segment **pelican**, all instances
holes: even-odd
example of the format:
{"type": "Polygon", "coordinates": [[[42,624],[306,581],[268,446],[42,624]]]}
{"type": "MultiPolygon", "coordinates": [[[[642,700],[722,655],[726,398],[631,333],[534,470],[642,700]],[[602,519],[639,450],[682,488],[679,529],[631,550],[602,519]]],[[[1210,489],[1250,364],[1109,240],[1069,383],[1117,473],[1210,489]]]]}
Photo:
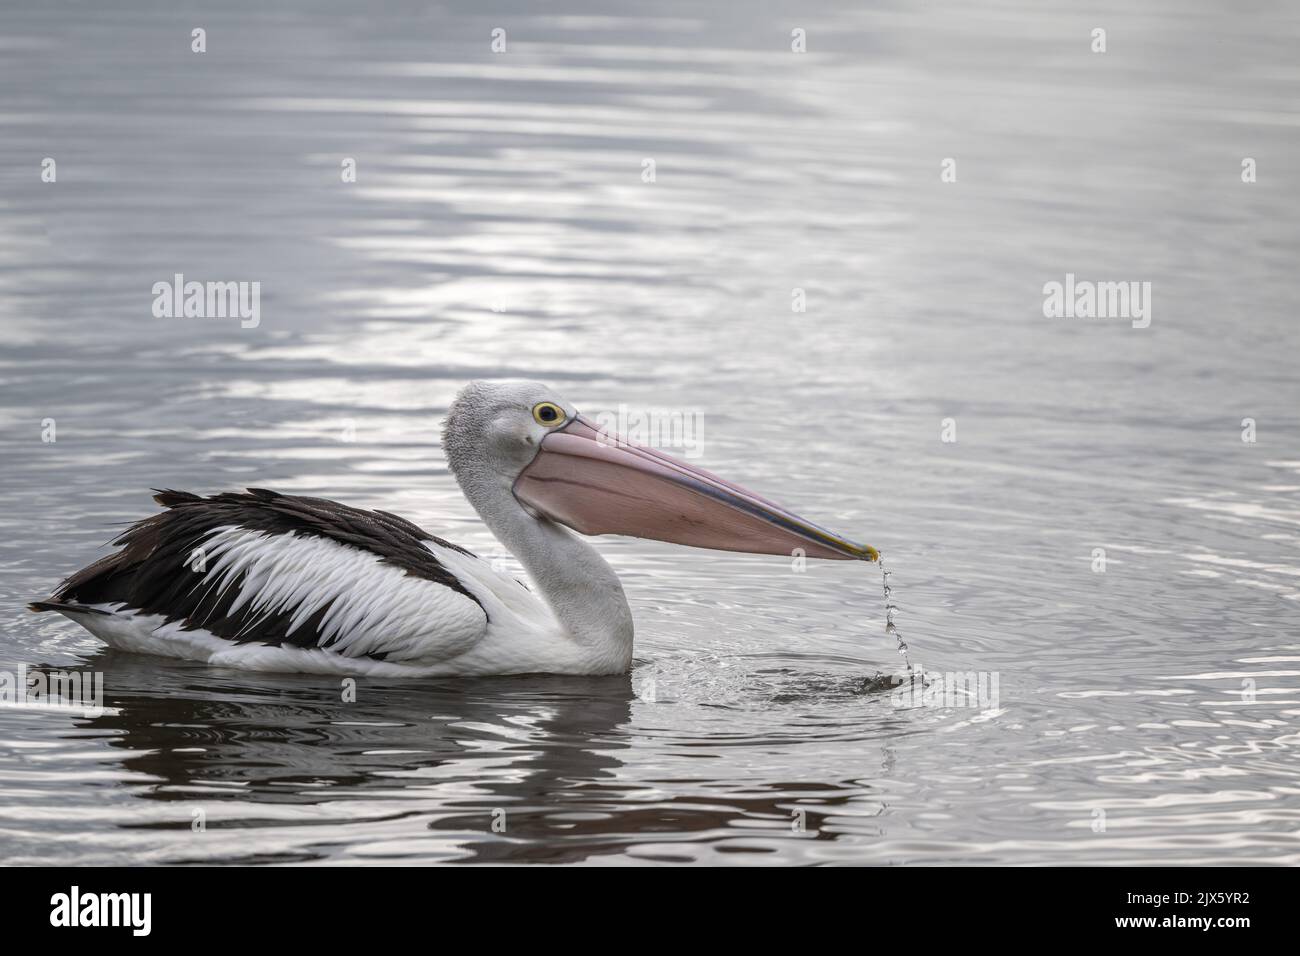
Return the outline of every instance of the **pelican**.
{"type": "Polygon", "coordinates": [[[531,587],[493,568],[491,563],[388,512],[360,510],[325,499],[283,494],[256,488],[204,497],[180,491],[158,490],[154,500],[166,509],[134,524],[112,543],[118,550],[68,577],[49,599],[29,605],[33,611],[59,611],[113,648],[262,671],[389,676],[476,676],[533,673],[599,675],[628,673],[633,653],[633,618],[617,575],[582,535],[617,534],[727,551],[875,561],[877,551],[832,533],[737,485],[601,428],[541,383],[474,381],[457,393],[443,426],[443,447],[450,470],[485,525],[525,568],[531,587]]]}

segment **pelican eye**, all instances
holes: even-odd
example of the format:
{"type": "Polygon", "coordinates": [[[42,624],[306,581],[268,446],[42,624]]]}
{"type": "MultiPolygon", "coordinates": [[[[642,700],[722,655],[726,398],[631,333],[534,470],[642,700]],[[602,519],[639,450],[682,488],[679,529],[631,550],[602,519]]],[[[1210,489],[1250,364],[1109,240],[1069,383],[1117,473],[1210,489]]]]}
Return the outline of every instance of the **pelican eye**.
{"type": "Polygon", "coordinates": [[[549,427],[561,423],[565,418],[565,412],[556,404],[549,402],[540,402],[532,408],[533,418],[541,425],[549,427]]]}

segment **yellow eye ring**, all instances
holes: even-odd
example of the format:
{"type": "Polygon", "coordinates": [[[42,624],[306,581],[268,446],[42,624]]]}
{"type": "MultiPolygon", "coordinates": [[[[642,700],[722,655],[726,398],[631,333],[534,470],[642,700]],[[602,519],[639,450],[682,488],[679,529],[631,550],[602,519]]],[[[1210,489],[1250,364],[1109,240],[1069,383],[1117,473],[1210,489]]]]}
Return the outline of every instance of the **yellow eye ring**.
{"type": "Polygon", "coordinates": [[[548,402],[541,402],[533,407],[532,412],[534,418],[537,423],[545,427],[553,427],[563,422],[566,417],[564,410],[554,403],[548,402]]]}

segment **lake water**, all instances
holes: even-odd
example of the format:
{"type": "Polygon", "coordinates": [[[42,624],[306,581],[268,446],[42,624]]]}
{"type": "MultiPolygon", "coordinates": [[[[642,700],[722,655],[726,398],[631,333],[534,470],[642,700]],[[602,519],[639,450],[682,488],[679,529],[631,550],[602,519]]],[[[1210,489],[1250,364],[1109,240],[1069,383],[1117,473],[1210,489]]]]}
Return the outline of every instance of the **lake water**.
{"type": "Polygon", "coordinates": [[[0,859],[6,862],[1167,863],[1300,863],[1300,340],[1295,299],[1300,239],[1300,13],[1279,2],[1228,15],[1209,3],[1061,5],[939,2],[863,8],[832,3],[567,5],[284,3],[241,1],[181,12],[166,3],[48,3],[0,12],[0,667],[75,667],[103,672],[108,709],[100,716],[0,708],[0,859]],[[489,375],[546,380],[587,413],[666,408],[702,425],[699,463],[885,553],[911,658],[941,690],[973,671],[997,697],[902,701],[862,679],[903,666],[885,624],[878,567],[693,551],[624,538],[599,542],[622,576],[637,620],[637,664],[630,678],[364,681],[350,704],[334,678],[253,674],[109,652],[68,620],[23,610],[153,506],[147,489],[269,487],[391,510],[482,554],[505,558],[458,492],[439,451],[438,425],[459,385],[489,375]],[[152,284],[186,278],[261,282],[260,321],[154,318],[152,284]],[[1150,321],[1044,317],[1045,283],[1088,280],[1151,282],[1150,321]]]}

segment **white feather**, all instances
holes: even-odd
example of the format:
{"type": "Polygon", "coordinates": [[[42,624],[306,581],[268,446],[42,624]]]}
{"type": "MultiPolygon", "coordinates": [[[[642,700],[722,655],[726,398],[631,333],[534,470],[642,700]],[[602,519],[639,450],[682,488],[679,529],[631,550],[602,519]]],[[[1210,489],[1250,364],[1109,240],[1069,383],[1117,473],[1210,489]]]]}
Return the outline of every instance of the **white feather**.
{"type": "Polygon", "coordinates": [[[155,654],[251,670],[376,676],[477,675],[548,672],[611,673],[626,668],[621,655],[572,639],[543,600],[518,581],[493,569],[488,561],[428,540],[424,546],[480,603],[441,583],[409,574],[372,553],[327,539],[289,533],[273,534],[234,527],[217,528],[202,544],[207,570],[200,588],[239,589],[230,609],[249,608],[258,618],[281,612],[292,614],[291,634],[324,605],[331,604],[321,623],[321,642],[337,637],[330,646],[305,648],[236,642],[203,629],[201,619],[185,624],[116,604],[88,605],[106,614],[64,612],[106,643],[121,650],[155,654]],[[383,654],[384,660],[371,659],[367,654],[383,654]]]}

